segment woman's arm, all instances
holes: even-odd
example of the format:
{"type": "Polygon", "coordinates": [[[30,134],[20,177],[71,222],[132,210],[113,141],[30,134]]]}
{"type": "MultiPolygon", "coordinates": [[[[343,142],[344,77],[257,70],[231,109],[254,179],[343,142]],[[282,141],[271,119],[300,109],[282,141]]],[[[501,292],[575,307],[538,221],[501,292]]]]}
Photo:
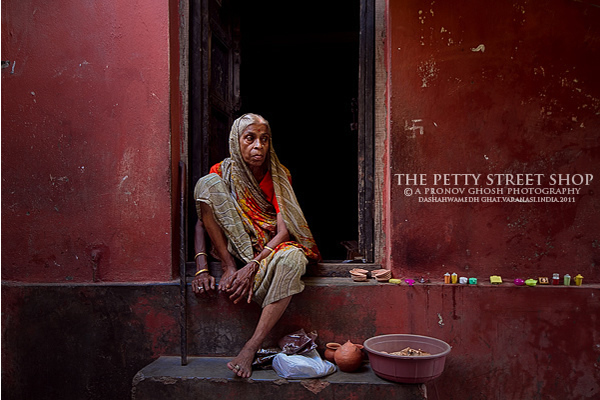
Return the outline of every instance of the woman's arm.
{"type": "MultiPolygon", "coordinates": [[[[272,251],[265,247],[253,260],[244,267],[236,272],[235,278],[227,290],[230,295],[230,299],[236,303],[243,298],[247,298],[247,302],[250,303],[253,295],[252,290],[254,279],[254,277],[258,270],[260,261],[270,255],[272,251]]],[[[289,234],[281,213],[277,213],[277,234],[265,245],[273,249],[282,243],[289,240],[289,234]]]]}
{"type": "Polygon", "coordinates": [[[198,220],[195,229],[194,248],[195,246],[195,257],[196,273],[191,285],[192,289],[195,293],[206,293],[215,289],[215,278],[210,275],[208,264],[208,255],[206,249],[206,241],[204,225],[201,220],[198,220]]]}
{"type": "Polygon", "coordinates": [[[277,233],[269,242],[265,244],[265,248],[255,258],[258,262],[270,255],[272,251],[267,248],[275,249],[278,245],[284,242],[289,241],[290,238],[288,230],[281,213],[277,213],[277,233]]]}

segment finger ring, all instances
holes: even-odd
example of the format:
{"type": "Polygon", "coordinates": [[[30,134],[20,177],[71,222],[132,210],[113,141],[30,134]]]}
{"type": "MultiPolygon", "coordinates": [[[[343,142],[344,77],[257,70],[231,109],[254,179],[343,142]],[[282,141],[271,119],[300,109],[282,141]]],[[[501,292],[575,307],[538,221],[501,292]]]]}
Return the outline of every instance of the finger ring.
{"type": "Polygon", "coordinates": [[[201,291],[205,289],[203,287],[199,287],[199,291],[200,289],[201,291]]]}
{"type": "Polygon", "coordinates": [[[233,369],[235,370],[239,370],[241,367],[240,366],[236,364],[237,365],[234,365],[233,369]]]}

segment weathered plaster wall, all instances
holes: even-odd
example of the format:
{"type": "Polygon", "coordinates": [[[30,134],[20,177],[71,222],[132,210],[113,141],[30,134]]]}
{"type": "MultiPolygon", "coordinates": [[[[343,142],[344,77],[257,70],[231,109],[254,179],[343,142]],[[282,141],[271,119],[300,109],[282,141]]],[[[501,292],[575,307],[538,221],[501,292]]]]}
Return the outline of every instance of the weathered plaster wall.
{"type": "Polygon", "coordinates": [[[179,354],[179,327],[175,310],[179,299],[177,286],[165,284],[97,284],[93,285],[83,284],[62,285],[56,284],[35,285],[18,283],[4,284],[2,288],[2,396],[7,399],[129,399],[132,377],[153,359],[163,354],[179,354]]]}
{"type": "MultiPolygon", "coordinates": [[[[280,337],[301,328],[318,331],[320,348],[330,341],[361,343],[371,336],[393,333],[408,333],[432,336],[444,340],[452,346],[443,375],[428,385],[430,399],[593,399],[599,396],[600,320],[600,286],[531,288],[506,285],[500,287],[428,284],[416,286],[352,282],[350,278],[338,279],[333,286],[322,278],[309,283],[304,292],[296,296],[264,345],[274,345],[280,337]]],[[[4,284],[2,288],[2,371],[3,377],[2,394],[8,399],[130,399],[131,381],[137,371],[159,355],[179,355],[179,327],[177,319],[179,288],[174,285],[56,285],[4,284]]],[[[235,356],[251,333],[261,311],[257,304],[233,304],[224,297],[204,298],[189,292],[188,325],[189,355],[216,355],[235,356]]]]}
{"type": "Polygon", "coordinates": [[[171,235],[169,91],[169,45],[168,2],[164,0],[133,2],[106,1],[98,2],[65,1],[59,2],[5,0],[2,4],[2,59],[9,62],[2,72],[2,279],[35,282],[70,282],[167,280],[171,278],[171,235]]]}
{"type": "Polygon", "coordinates": [[[471,1],[445,2],[411,0],[389,2],[387,32],[388,111],[391,120],[388,143],[390,147],[386,194],[387,254],[395,275],[412,277],[423,275],[438,279],[447,271],[486,279],[495,273],[509,279],[547,276],[553,273],[582,274],[587,282],[599,282],[600,240],[600,204],[597,198],[599,184],[600,81],[597,66],[600,61],[600,8],[586,1],[471,1]],[[579,190],[568,203],[536,203],[484,202],[482,198],[498,196],[463,194],[449,197],[478,197],[480,202],[454,203],[428,203],[418,199],[431,196],[427,189],[462,189],[503,189],[505,196],[514,188],[570,188],[579,190]],[[497,174],[544,174],[531,185],[498,184],[497,174]],[[594,175],[590,182],[552,185],[551,174],[594,175]],[[435,174],[480,174],[477,184],[472,177],[435,183],[435,174]],[[424,175],[426,182],[407,181],[395,174],[424,175]],[[492,185],[485,180],[496,174],[492,185]]]}

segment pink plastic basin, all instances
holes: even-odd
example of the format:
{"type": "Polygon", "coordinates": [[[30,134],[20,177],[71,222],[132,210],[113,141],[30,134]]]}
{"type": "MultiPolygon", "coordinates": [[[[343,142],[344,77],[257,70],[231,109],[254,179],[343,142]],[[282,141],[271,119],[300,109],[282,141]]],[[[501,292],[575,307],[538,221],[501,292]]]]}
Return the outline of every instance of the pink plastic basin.
{"type": "Polygon", "coordinates": [[[389,334],[369,338],[364,343],[364,347],[368,354],[372,369],[379,377],[392,381],[406,383],[423,383],[440,376],[444,369],[446,356],[452,348],[445,342],[435,338],[420,335],[400,334],[389,334]],[[401,351],[407,347],[421,350],[432,354],[425,356],[402,356],[387,354],[382,352],[391,353],[401,351]]]}

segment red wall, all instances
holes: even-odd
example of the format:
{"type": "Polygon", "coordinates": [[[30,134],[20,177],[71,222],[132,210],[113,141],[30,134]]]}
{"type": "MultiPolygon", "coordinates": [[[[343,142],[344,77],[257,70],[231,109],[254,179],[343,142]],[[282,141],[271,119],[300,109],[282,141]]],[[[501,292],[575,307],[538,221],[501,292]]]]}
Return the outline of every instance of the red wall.
{"type": "MultiPolygon", "coordinates": [[[[171,111],[180,109],[171,81],[176,28],[169,33],[167,0],[135,2],[2,1],[2,59],[10,62],[2,71],[2,316],[3,394],[79,398],[88,393],[119,393],[127,399],[132,375],[157,355],[177,353],[179,328],[176,320],[178,287],[160,283],[172,277],[172,152],[177,153],[182,138],[171,134],[171,111]],[[93,281],[156,281],[152,285],[88,284],[93,281]]],[[[596,76],[600,38],[600,9],[585,3],[553,0],[531,3],[464,1],[423,3],[411,0],[390,2],[387,12],[386,53],[389,134],[385,199],[386,261],[396,276],[428,276],[439,279],[445,271],[483,278],[495,273],[507,278],[569,273],[585,275],[585,282],[598,282],[598,176],[576,196],[575,203],[557,204],[478,203],[474,204],[422,203],[403,191],[417,185],[396,185],[395,174],[422,174],[465,173],[597,174],[600,82],[596,76]]],[[[479,398],[591,397],[598,393],[598,286],[518,288],[513,286],[357,285],[314,286],[296,298],[273,334],[287,333],[294,328],[317,329],[323,341],[361,340],[380,333],[406,332],[440,337],[453,345],[453,353],[436,389],[452,398],[479,398]],[[315,304],[333,304],[333,309],[320,308],[315,304]]],[[[190,297],[190,347],[194,354],[232,353],[240,347],[259,310],[190,297]]]]}
{"type": "Polygon", "coordinates": [[[96,2],[66,1],[57,2],[4,0],[2,6],[2,60],[9,60],[9,68],[2,68],[2,279],[33,282],[70,282],[167,280],[171,278],[171,238],[169,88],[169,33],[167,0],[135,2],[107,1],[96,2]]]}
{"type": "Polygon", "coordinates": [[[386,59],[388,77],[387,102],[390,117],[389,150],[384,204],[390,204],[385,216],[387,233],[386,253],[397,276],[430,276],[439,280],[446,271],[485,279],[496,273],[508,279],[548,276],[554,272],[584,275],[584,282],[600,282],[599,204],[596,197],[599,187],[600,80],[597,75],[600,58],[600,8],[584,2],[549,0],[539,2],[488,2],[478,1],[426,2],[412,1],[389,1],[387,28],[386,59]],[[469,189],[478,187],[508,190],[518,188],[572,188],[581,190],[567,203],[537,203],[484,202],[479,194],[480,202],[456,203],[428,203],[419,200],[427,189],[469,189]],[[544,174],[534,185],[485,184],[487,178],[498,174],[544,174]],[[551,174],[591,174],[594,178],[589,184],[552,185],[551,174]],[[435,174],[481,174],[479,185],[461,180],[435,184],[435,174]],[[398,174],[424,174],[424,186],[398,179],[398,174]]]}

